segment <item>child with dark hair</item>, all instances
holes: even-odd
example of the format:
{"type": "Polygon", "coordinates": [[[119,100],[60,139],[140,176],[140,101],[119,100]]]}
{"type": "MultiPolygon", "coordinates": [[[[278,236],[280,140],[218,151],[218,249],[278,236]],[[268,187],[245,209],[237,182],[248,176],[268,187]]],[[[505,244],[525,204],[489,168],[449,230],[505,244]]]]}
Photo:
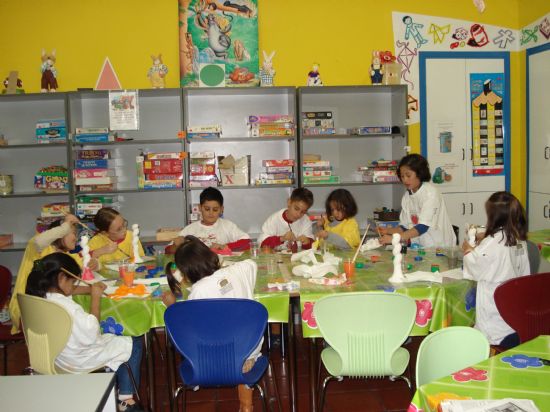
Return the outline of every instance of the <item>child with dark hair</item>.
{"type": "Polygon", "coordinates": [[[89,290],[91,298],[90,313],[85,312],[81,306],[72,300],[71,296],[75,290],[77,280],[63,271],[64,269],[80,278],[81,270],[79,264],[69,255],[62,253],[54,253],[35,261],[32,271],[29,275],[26,290],[27,294],[44,298],[60,305],[68,312],[73,322],[71,334],[65,347],[54,361],[59,368],[75,373],[84,372],[101,367],[105,365],[116,372],[119,389],[119,411],[136,411],[141,410],[133,400],[133,388],[127,369],[119,366],[124,362],[128,362],[137,383],[139,383],[142,348],[141,337],[135,338],[100,333],[100,300],[106,285],[99,283],[93,284],[89,290]]]}
{"type": "Polygon", "coordinates": [[[262,227],[262,232],[257,241],[263,246],[274,248],[286,242],[292,242],[301,241],[303,249],[310,249],[313,239],[312,225],[306,213],[312,205],[314,200],[312,192],[306,188],[295,188],[287,202],[287,208],[279,210],[267,218],[262,227]]]}
{"type": "MultiPolygon", "coordinates": [[[[27,283],[28,276],[31,271],[34,261],[40,258],[55,252],[61,252],[69,254],[82,266],[82,258],[77,254],[70,254],[70,252],[76,248],[77,242],[77,234],[76,225],[79,221],[77,217],[71,214],[67,214],[64,218],[54,221],[47,230],[32,237],[29,241],[26,248],[21,262],[9,307],[10,314],[13,324],[11,332],[13,334],[20,332],[20,311],[17,299],[17,293],[24,293],[27,283]]],[[[98,268],[99,264],[96,259],[92,259],[89,265],[90,269],[95,270],[98,268]]],[[[88,293],[88,287],[79,287],[76,293],[88,293]]]]}
{"type": "Polygon", "coordinates": [[[430,181],[431,175],[427,160],[419,154],[411,154],[402,158],[398,166],[398,177],[407,189],[402,199],[402,208],[400,216],[400,226],[383,230],[382,243],[391,244],[393,233],[400,233],[402,240],[410,240],[417,243],[424,247],[453,247],[456,243],[456,237],[449,218],[443,198],[435,186],[430,181]]]}
{"type": "MultiPolygon", "coordinates": [[[[128,256],[133,256],[132,232],[128,230],[128,221],[115,209],[108,207],[103,207],[98,212],[94,218],[94,224],[99,232],[89,240],[89,244],[90,252],[93,257],[97,257],[101,263],[117,261],[128,259],[128,256]]],[[[141,244],[138,240],[139,252],[140,256],[146,255],[141,244]]]]}
{"type": "Polygon", "coordinates": [[[342,249],[356,248],[360,242],[359,225],[354,217],[357,213],[358,209],[355,200],[350,192],[345,189],[336,189],[330,193],[325,202],[326,215],[320,220],[313,225],[313,231],[315,236],[330,244],[342,249]]]}
{"type": "Polygon", "coordinates": [[[506,280],[530,274],[530,270],[526,243],[527,235],[527,223],[524,209],[517,198],[508,192],[502,191],[491,194],[485,205],[487,217],[486,231],[483,238],[477,246],[473,247],[465,240],[462,246],[464,253],[464,276],[477,281],[476,300],[476,327],[485,334],[491,344],[500,345],[506,348],[510,348],[519,344],[519,337],[502,318],[499,313],[494,301],[494,290],[506,280]]]}
{"type": "Polygon", "coordinates": [[[250,239],[249,235],[241,230],[237,225],[230,221],[219,216],[223,214],[224,208],[224,201],[222,193],[217,189],[213,187],[208,187],[201,192],[200,197],[200,204],[201,220],[188,225],[179,233],[179,237],[174,240],[174,249],[183,242],[183,238],[188,235],[192,235],[198,238],[209,247],[215,250],[222,250],[227,247],[232,250],[239,251],[250,249],[250,239]]]}
{"type": "MultiPolygon", "coordinates": [[[[166,271],[171,292],[164,292],[162,299],[167,307],[176,301],[175,295],[181,294],[181,282],[191,283],[191,289],[188,299],[238,298],[245,299],[253,299],[257,272],[257,266],[255,262],[249,259],[236,263],[221,269],[218,256],[196,237],[187,235],[175,251],[175,263],[177,270],[173,269],[172,264],[168,264],[166,271]]],[[[252,411],[252,390],[245,385],[239,385],[240,411],[252,411]]],[[[260,354],[263,338],[259,345],[252,353],[243,366],[243,372],[250,371],[260,354]]]]}

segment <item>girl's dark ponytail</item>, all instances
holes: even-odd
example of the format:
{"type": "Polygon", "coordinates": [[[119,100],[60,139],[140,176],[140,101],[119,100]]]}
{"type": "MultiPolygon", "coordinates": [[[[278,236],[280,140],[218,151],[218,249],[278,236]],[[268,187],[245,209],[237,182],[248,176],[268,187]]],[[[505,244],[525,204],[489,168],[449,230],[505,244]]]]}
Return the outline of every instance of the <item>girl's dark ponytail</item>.
{"type": "Polygon", "coordinates": [[[166,266],[165,271],[170,289],[174,295],[179,296],[182,294],[180,281],[179,281],[174,277],[174,273],[177,269],[177,268],[174,262],[169,262],[166,266]]]}

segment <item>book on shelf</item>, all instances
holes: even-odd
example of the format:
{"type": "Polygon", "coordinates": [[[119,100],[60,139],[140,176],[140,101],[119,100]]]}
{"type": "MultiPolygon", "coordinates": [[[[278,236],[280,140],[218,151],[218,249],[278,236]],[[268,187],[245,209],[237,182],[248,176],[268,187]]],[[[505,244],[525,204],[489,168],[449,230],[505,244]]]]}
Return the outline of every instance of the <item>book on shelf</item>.
{"type": "Polygon", "coordinates": [[[313,170],[315,171],[304,170],[301,174],[305,177],[311,177],[326,176],[330,176],[332,175],[332,171],[330,170],[313,170]]]}
{"type": "Polygon", "coordinates": [[[259,173],[259,179],[272,180],[288,179],[293,180],[294,178],[294,173],[292,172],[274,173],[263,172],[259,173]]]}
{"type": "Polygon", "coordinates": [[[123,165],[123,159],[118,158],[116,159],[79,159],[75,160],[75,169],[107,169],[119,167],[123,165]]]}
{"type": "Polygon", "coordinates": [[[328,167],[330,167],[330,161],[326,160],[317,160],[315,161],[305,161],[302,163],[302,167],[304,168],[308,167],[309,168],[328,167]]]}
{"type": "Polygon", "coordinates": [[[86,134],[78,135],[76,134],[73,136],[74,142],[79,143],[94,143],[113,142],[114,140],[114,136],[107,134],[86,134]]]}
{"type": "Polygon", "coordinates": [[[294,183],[294,179],[263,179],[259,178],[255,181],[256,185],[289,185],[294,183]]]}
{"type": "Polygon", "coordinates": [[[151,174],[145,173],[144,176],[145,181],[152,181],[173,180],[183,180],[183,173],[165,174],[154,174],[156,173],[151,174]]]}
{"type": "Polygon", "coordinates": [[[145,159],[148,160],[182,160],[186,158],[187,156],[187,152],[161,152],[159,153],[146,153],[145,155],[145,159]]]}
{"type": "Polygon", "coordinates": [[[115,176],[109,176],[105,177],[81,177],[75,178],[74,183],[79,186],[82,185],[109,185],[117,182],[117,177],[115,176]]]}
{"type": "Polygon", "coordinates": [[[106,149],[87,149],[85,150],[79,150],[76,152],[76,156],[77,160],[87,160],[110,159],[110,157],[111,159],[110,150],[106,149]]]}
{"type": "Polygon", "coordinates": [[[79,127],[75,128],[75,134],[108,134],[109,132],[109,128],[105,127],[82,127],[78,128],[79,127]]]}
{"type": "Polygon", "coordinates": [[[306,184],[323,184],[336,183],[340,183],[340,176],[315,176],[309,177],[305,176],[303,179],[303,183],[306,184]]]}
{"type": "Polygon", "coordinates": [[[175,189],[183,187],[183,180],[160,180],[156,181],[152,180],[145,180],[142,185],[139,186],[140,189],[175,189]]]}
{"type": "Polygon", "coordinates": [[[113,184],[105,184],[97,185],[99,184],[85,185],[79,185],[78,187],[78,191],[83,192],[108,192],[112,191],[117,190],[116,183],[111,183],[113,184]]]}
{"type": "Polygon", "coordinates": [[[291,166],[295,166],[295,160],[293,159],[282,159],[278,160],[272,159],[274,160],[263,160],[262,162],[262,166],[267,167],[280,167],[291,166]]]}
{"type": "Polygon", "coordinates": [[[73,170],[73,176],[76,178],[98,178],[111,177],[116,176],[116,172],[114,169],[104,168],[85,168],[81,169],[77,168],[73,170]]]}
{"type": "Polygon", "coordinates": [[[156,240],[159,241],[171,241],[178,237],[180,232],[181,232],[182,228],[159,228],[156,232],[156,240]]]}
{"type": "Polygon", "coordinates": [[[273,114],[271,115],[249,115],[246,121],[249,124],[276,123],[294,123],[294,118],[292,115],[280,114],[273,114]]]}

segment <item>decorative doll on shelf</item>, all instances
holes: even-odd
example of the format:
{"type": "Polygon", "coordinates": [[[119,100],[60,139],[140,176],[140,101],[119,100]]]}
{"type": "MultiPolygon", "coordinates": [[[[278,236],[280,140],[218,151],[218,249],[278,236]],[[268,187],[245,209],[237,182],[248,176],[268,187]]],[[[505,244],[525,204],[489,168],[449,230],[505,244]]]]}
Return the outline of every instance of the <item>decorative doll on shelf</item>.
{"type": "Polygon", "coordinates": [[[260,79],[262,87],[269,87],[274,85],[274,77],[276,73],[273,67],[272,59],[275,54],[275,50],[269,55],[263,50],[264,61],[260,70],[260,79]]]}
{"type": "Polygon", "coordinates": [[[161,53],[157,56],[151,55],[152,60],[153,64],[147,72],[147,76],[149,79],[153,88],[165,88],[165,78],[168,71],[167,66],[163,64],[162,57],[161,53]]]}
{"type": "Polygon", "coordinates": [[[372,55],[372,62],[370,68],[370,73],[371,81],[372,85],[381,85],[383,77],[383,67],[381,63],[380,55],[380,51],[373,51],[372,55]]]}
{"type": "Polygon", "coordinates": [[[319,71],[319,65],[316,63],[314,63],[311,71],[308,73],[307,86],[323,86],[323,83],[320,76],[319,71]]]}
{"type": "Polygon", "coordinates": [[[41,80],[41,92],[54,92],[58,89],[57,76],[57,72],[54,66],[56,59],[56,53],[55,48],[51,54],[47,54],[43,48],[42,50],[42,54],[41,61],[42,59],[41,71],[42,75],[41,80]]]}

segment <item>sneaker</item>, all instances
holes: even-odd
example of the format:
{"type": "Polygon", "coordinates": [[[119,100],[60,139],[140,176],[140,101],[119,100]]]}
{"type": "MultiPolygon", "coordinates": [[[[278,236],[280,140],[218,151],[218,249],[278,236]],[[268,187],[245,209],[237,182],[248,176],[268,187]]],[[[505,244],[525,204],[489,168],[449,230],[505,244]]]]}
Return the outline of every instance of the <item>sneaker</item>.
{"type": "Polygon", "coordinates": [[[137,403],[130,404],[125,401],[122,401],[118,400],[117,403],[117,411],[122,412],[144,412],[144,409],[137,403]]]}

